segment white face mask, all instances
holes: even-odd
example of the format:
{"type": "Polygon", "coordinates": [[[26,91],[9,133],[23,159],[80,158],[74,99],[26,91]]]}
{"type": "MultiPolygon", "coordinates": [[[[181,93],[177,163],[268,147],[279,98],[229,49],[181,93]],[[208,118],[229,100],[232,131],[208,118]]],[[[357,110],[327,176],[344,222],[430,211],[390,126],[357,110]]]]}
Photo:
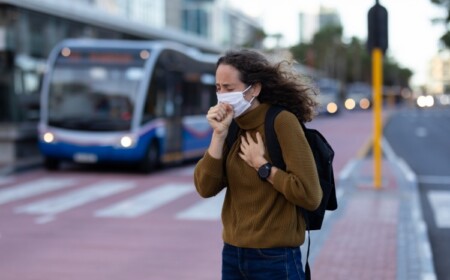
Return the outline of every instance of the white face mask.
{"type": "Polygon", "coordinates": [[[251,105],[252,102],[256,96],[255,96],[249,101],[248,101],[244,98],[244,94],[247,90],[251,88],[251,85],[244,90],[245,91],[240,91],[225,93],[216,93],[218,99],[218,103],[226,103],[230,104],[233,108],[234,112],[234,118],[236,118],[246,111],[251,105]]]}

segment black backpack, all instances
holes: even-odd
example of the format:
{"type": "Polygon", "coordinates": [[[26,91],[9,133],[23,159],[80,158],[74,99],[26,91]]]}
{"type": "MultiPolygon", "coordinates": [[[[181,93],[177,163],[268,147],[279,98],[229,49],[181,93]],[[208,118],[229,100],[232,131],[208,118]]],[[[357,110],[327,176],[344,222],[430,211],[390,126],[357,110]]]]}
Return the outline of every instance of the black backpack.
{"type": "MultiPolygon", "coordinates": [[[[307,128],[302,122],[301,125],[313,154],[323,194],[321,203],[315,211],[311,211],[300,208],[304,216],[309,237],[309,231],[321,229],[326,210],[332,211],[337,209],[337,200],[336,196],[334,175],[332,162],[334,158],[334,151],[331,146],[322,134],[315,129],[307,128]]],[[[282,157],[281,148],[278,141],[274,126],[276,116],[285,109],[277,106],[271,106],[266,114],[265,121],[265,130],[266,146],[273,164],[280,169],[285,170],[286,166],[282,157]]],[[[234,120],[230,126],[226,140],[226,144],[229,150],[236,139],[239,132],[239,128],[234,120]]],[[[310,245],[310,240],[308,237],[308,242],[307,255],[305,269],[306,279],[310,279],[310,270],[308,261],[310,245]]]]}

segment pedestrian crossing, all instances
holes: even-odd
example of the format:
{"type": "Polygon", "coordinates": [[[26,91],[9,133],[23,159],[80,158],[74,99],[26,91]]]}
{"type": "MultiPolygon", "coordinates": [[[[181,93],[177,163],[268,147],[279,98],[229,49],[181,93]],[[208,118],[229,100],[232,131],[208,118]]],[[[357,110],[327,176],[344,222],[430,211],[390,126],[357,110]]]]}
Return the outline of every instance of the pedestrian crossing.
{"type": "Polygon", "coordinates": [[[0,191],[0,205],[3,204],[27,198],[45,193],[56,190],[61,189],[74,185],[76,181],[69,179],[50,178],[46,179],[41,179],[31,182],[20,184],[0,191]]]}
{"type": "MultiPolygon", "coordinates": [[[[50,178],[46,177],[27,182],[0,187],[0,213],[6,208],[8,203],[14,203],[14,213],[21,215],[32,215],[37,216],[35,222],[39,224],[47,223],[54,220],[56,216],[68,211],[76,209],[91,203],[100,202],[104,199],[120,194],[124,194],[128,191],[143,189],[137,194],[123,198],[106,206],[102,204],[101,208],[93,210],[92,217],[97,218],[106,218],[125,219],[141,217],[172,203],[189,195],[195,193],[195,186],[191,183],[163,183],[149,187],[139,186],[139,182],[131,180],[103,180],[85,185],[77,178],[50,178]],[[21,201],[27,199],[27,203],[21,204],[21,201]]],[[[224,195],[222,193],[213,198],[204,200],[200,198],[191,205],[179,210],[172,218],[178,220],[215,221],[220,219],[224,195]]]]}
{"type": "Polygon", "coordinates": [[[95,216],[100,217],[106,217],[127,218],[137,217],[145,214],[185,195],[194,191],[195,190],[191,184],[167,184],[157,188],[123,201],[106,208],[100,210],[95,213],[95,216]]]}
{"type": "Polygon", "coordinates": [[[91,185],[80,190],[73,191],[66,194],[42,200],[19,207],[16,210],[17,213],[40,214],[45,215],[55,215],[65,211],[67,211],[83,205],[121,192],[136,187],[132,182],[112,182],[104,181],[106,182],[101,182],[91,185]]]}
{"type": "MultiPolygon", "coordinates": [[[[0,213],[11,204],[18,205],[13,208],[14,214],[36,216],[35,222],[41,224],[53,221],[57,215],[82,207],[91,203],[100,202],[104,199],[120,194],[125,194],[131,190],[135,190],[132,195],[124,198],[123,196],[110,204],[100,206],[92,212],[92,217],[97,218],[130,219],[144,216],[195,193],[195,186],[191,183],[163,183],[149,187],[143,187],[141,182],[130,180],[101,180],[87,184],[81,182],[79,178],[55,177],[40,178],[27,182],[18,182],[17,178],[0,177],[0,213]]],[[[198,221],[218,221],[221,217],[221,211],[225,195],[224,191],[214,197],[206,199],[199,198],[187,206],[184,206],[173,215],[173,220],[198,221]]],[[[450,190],[428,192],[428,200],[432,208],[436,224],[440,228],[450,228],[450,190]]]]}

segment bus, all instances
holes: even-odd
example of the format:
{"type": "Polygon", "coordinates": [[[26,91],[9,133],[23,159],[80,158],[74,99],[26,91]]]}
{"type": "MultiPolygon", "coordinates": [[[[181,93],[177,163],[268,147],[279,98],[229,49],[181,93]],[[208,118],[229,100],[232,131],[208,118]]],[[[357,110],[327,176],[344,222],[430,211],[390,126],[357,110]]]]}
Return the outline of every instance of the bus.
{"type": "Polygon", "coordinates": [[[209,144],[213,132],[205,117],[207,110],[217,102],[215,83],[215,69],[218,56],[213,54],[207,54],[175,42],[165,41],[142,41],[87,39],[69,39],[61,42],[50,53],[43,81],[41,95],[41,111],[38,129],[38,143],[39,149],[44,158],[45,168],[53,170],[58,169],[62,161],[92,164],[103,163],[136,164],[141,171],[149,172],[167,163],[177,163],[201,157],[209,144]]]}

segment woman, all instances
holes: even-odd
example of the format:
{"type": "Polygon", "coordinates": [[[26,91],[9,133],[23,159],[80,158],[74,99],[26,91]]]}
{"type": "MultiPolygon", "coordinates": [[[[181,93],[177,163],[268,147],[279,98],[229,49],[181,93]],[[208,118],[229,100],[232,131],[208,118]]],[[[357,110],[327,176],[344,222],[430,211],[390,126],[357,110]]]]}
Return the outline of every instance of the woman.
{"type": "Polygon", "coordinates": [[[310,121],[314,114],[315,102],[310,95],[310,89],[286,61],[273,65],[260,53],[249,50],[229,51],[217,61],[216,81],[218,104],[210,108],[206,116],[213,129],[213,133],[210,145],[203,158],[197,163],[194,175],[196,189],[201,196],[206,198],[214,196],[226,187],[226,193],[222,211],[223,235],[224,245],[222,253],[222,279],[304,279],[300,247],[305,238],[305,222],[297,206],[313,211],[319,206],[322,196],[313,156],[299,122],[310,121]],[[272,165],[265,146],[264,123],[266,112],[272,104],[286,108],[276,117],[274,126],[286,166],[285,171],[272,165]],[[242,133],[228,151],[225,141],[230,124],[234,118],[242,133]]]}

